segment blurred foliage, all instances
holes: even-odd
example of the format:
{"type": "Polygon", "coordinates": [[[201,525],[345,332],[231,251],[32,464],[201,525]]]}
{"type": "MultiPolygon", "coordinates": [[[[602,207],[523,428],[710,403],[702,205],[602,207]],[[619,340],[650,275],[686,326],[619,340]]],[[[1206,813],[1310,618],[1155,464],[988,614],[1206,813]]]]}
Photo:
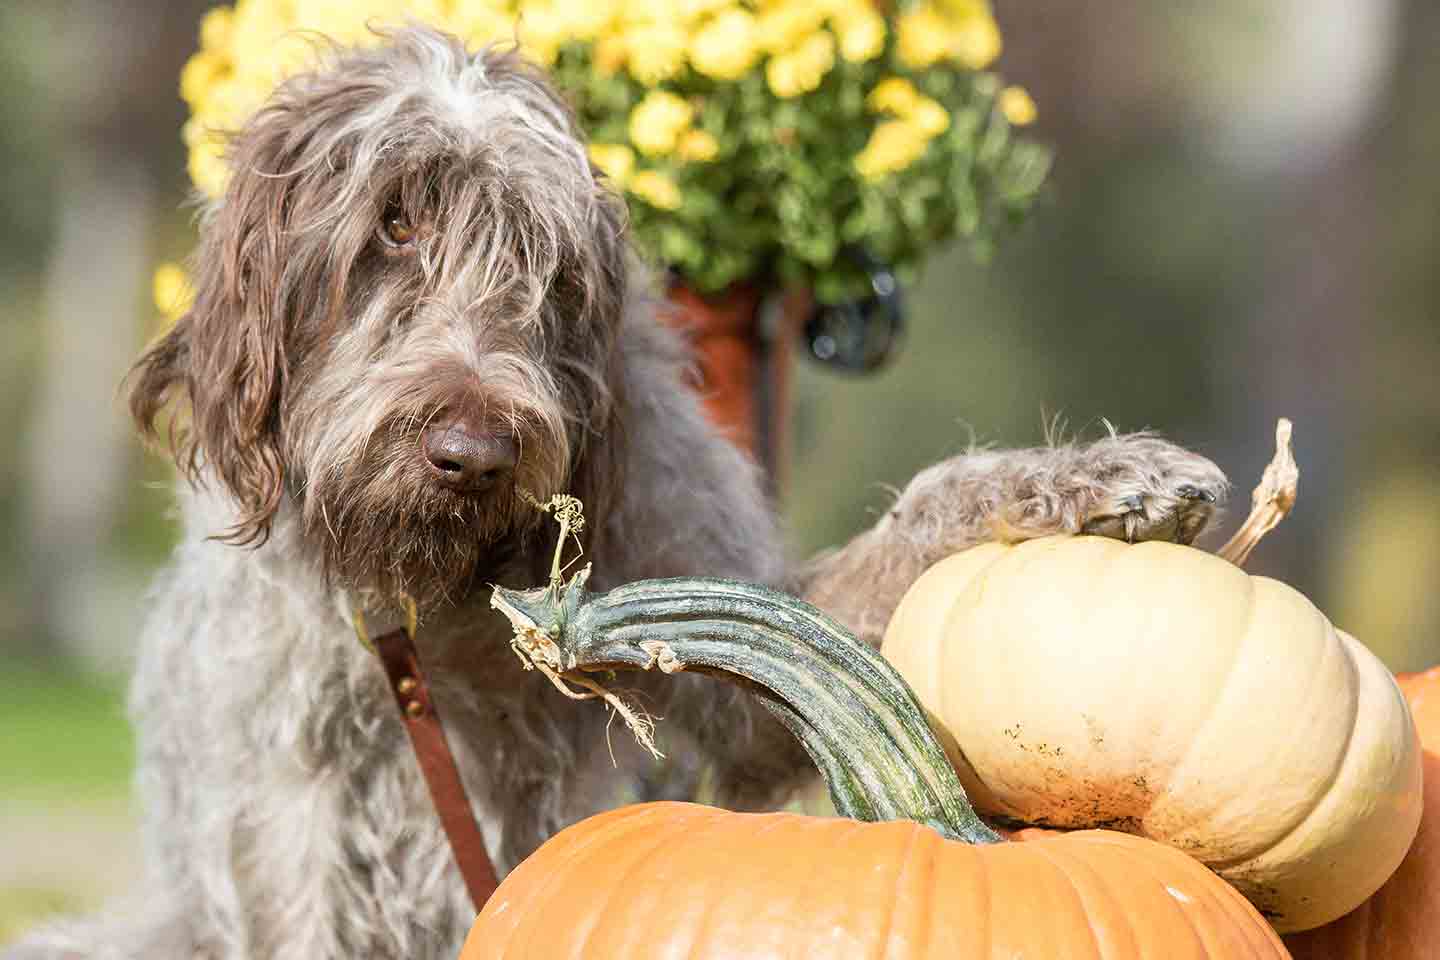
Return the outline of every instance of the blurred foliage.
{"type": "Polygon", "coordinates": [[[13,289],[10,285],[38,276],[44,265],[53,232],[53,183],[55,171],[53,160],[58,146],[55,115],[38,107],[48,95],[41,82],[43,60],[53,22],[25,4],[0,5],[0,156],[5,162],[5,176],[0,179],[0,195],[8,229],[0,232],[0,285],[13,289]]]}

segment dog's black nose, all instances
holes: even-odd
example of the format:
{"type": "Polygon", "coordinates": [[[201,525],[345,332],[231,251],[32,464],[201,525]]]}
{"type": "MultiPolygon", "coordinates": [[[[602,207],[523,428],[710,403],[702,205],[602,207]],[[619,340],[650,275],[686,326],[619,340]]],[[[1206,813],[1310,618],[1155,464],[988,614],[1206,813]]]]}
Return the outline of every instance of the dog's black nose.
{"type": "Polygon", "coordinates": [[[442,485],[461,492],[478,492],[489,488],[510,475],[518,462],[518,447],[513,438],[475,429],[462,420],[433,423],[423,431],[421,445],[432,475],[442,485]]]}

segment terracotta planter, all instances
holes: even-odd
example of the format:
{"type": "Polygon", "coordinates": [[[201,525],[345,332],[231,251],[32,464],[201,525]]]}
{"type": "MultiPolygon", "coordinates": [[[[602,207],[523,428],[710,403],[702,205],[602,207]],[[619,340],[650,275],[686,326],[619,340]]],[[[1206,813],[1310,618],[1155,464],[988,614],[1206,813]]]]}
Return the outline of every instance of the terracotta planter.
{"type": "Polygon", "coordinates": [[[782,488],[785,474],[790,396],[790,373],[795,341],[813,302],[806,291],[796,289],[772,298],[770,289],[748,284],[736,285],[717,295],[703,296],[687,286],[675,283],[668,292],[672,307],[665,318],[689,337],[694,345],[698,364],[696,388],[701,392],[705,408],[713,423],[766,469],[773,492],[782,488]]]}

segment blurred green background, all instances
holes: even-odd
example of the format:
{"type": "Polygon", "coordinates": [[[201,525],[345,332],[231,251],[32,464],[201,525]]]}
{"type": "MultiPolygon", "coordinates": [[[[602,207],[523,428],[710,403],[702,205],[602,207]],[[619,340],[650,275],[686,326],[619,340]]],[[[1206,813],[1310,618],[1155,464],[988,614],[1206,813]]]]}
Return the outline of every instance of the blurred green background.
{"type": "MultiPolygon", "coordinates": [[[[1104,416],[1124,430],[1152,427],[1216,459],[1238,486],[1227,533],[1271,453],[1276,416],[1293,417],[1302,476],[1297,511],[1256,553],[1251,568],[1292,582],[1399,670],[1440,661],[1440,166],[1440,6],[1429,0],[1224,0],[1159,5],[1137,0],[1065,0],[1036,4],[999,1],[996,9],[1007,41],[1000,71],[1031,90],[1042,111],[1034,133],[1057,151],[1051,193],[1027,227],[982,268],[961,249],[938,256],[911,294],[911,333],[896,362],[878,375],[853,379],[808,366],[799,371],[791,484],[783,505],[799,552],[853,535],[915,470],[976,440],[1009,446],[1039,442],[1045,417],[1061,414],[1076,432],[1095,435],[1104,416]]],[[[137,875],[122,687],[150,576],[174,537],[167,468],[132,442],[116,389],[129,363],[154,328],[149,271],[160,260],[184,256],[193,238],[184,180],[176,76],[193,46],[203,0],[15,0],[0,9],[0,423],[0,656],[0,941],[49,910],[93,903],[137,875]]]]}

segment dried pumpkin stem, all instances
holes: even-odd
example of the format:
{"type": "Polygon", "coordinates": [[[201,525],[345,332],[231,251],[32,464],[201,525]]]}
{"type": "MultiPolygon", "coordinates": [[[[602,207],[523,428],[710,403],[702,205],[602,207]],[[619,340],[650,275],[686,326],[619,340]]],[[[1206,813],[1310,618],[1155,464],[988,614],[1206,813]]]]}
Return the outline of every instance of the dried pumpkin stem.
{"type": "Polygon", "coordinates": [[[534,669],[546,676],[557,690],[570,699],[579,700],[603,699],[624,721],[641,747],[658,760],[665,757],[654,745],[654,721],[648,714],[631,706],[620,697],[601,685],[585,677],[576,675],[562,676],[552,664],[558,662],[555,645],[547,635],[537,630],[518,628],[510,645],[526,670],[534,669]],[[579,692],[571,688],[572,684],[589,692],[579,692]]]}
{"type": "Polygon", "coordinates": [[[703,673],[744,687],[757,695],[800,740],[828,782],[836,809],[845,816],[870,821],[906,819],[929,823],[950,837],[978,844],[1000,840],[975,814],[954,771],[909,687],[882,657],[812,605],[763,586],[708,577],[638,581],[595,596],[585,589],[588,567],[562,586],[519,591],[495,587],[491,604],[507,616],[516,630],[516,642],[531,656],[572,681],[584,672],[631,669],[703,673]]]}
{"type": "Polygon", "coordinates": [[[1217,552],[1219,556],[1239,566],[1243,566],[1254,548],[1266,534],[1282,521],[1293,508],[1297,496],[1298,468],[1294,458],[1291,440],[1292,424],[1288,418],[1279,418],[1276,429],[1276,454],[1263,473],[1261,482],[1252,493],[1252,511],[1240,529],[1217,552]]]}

